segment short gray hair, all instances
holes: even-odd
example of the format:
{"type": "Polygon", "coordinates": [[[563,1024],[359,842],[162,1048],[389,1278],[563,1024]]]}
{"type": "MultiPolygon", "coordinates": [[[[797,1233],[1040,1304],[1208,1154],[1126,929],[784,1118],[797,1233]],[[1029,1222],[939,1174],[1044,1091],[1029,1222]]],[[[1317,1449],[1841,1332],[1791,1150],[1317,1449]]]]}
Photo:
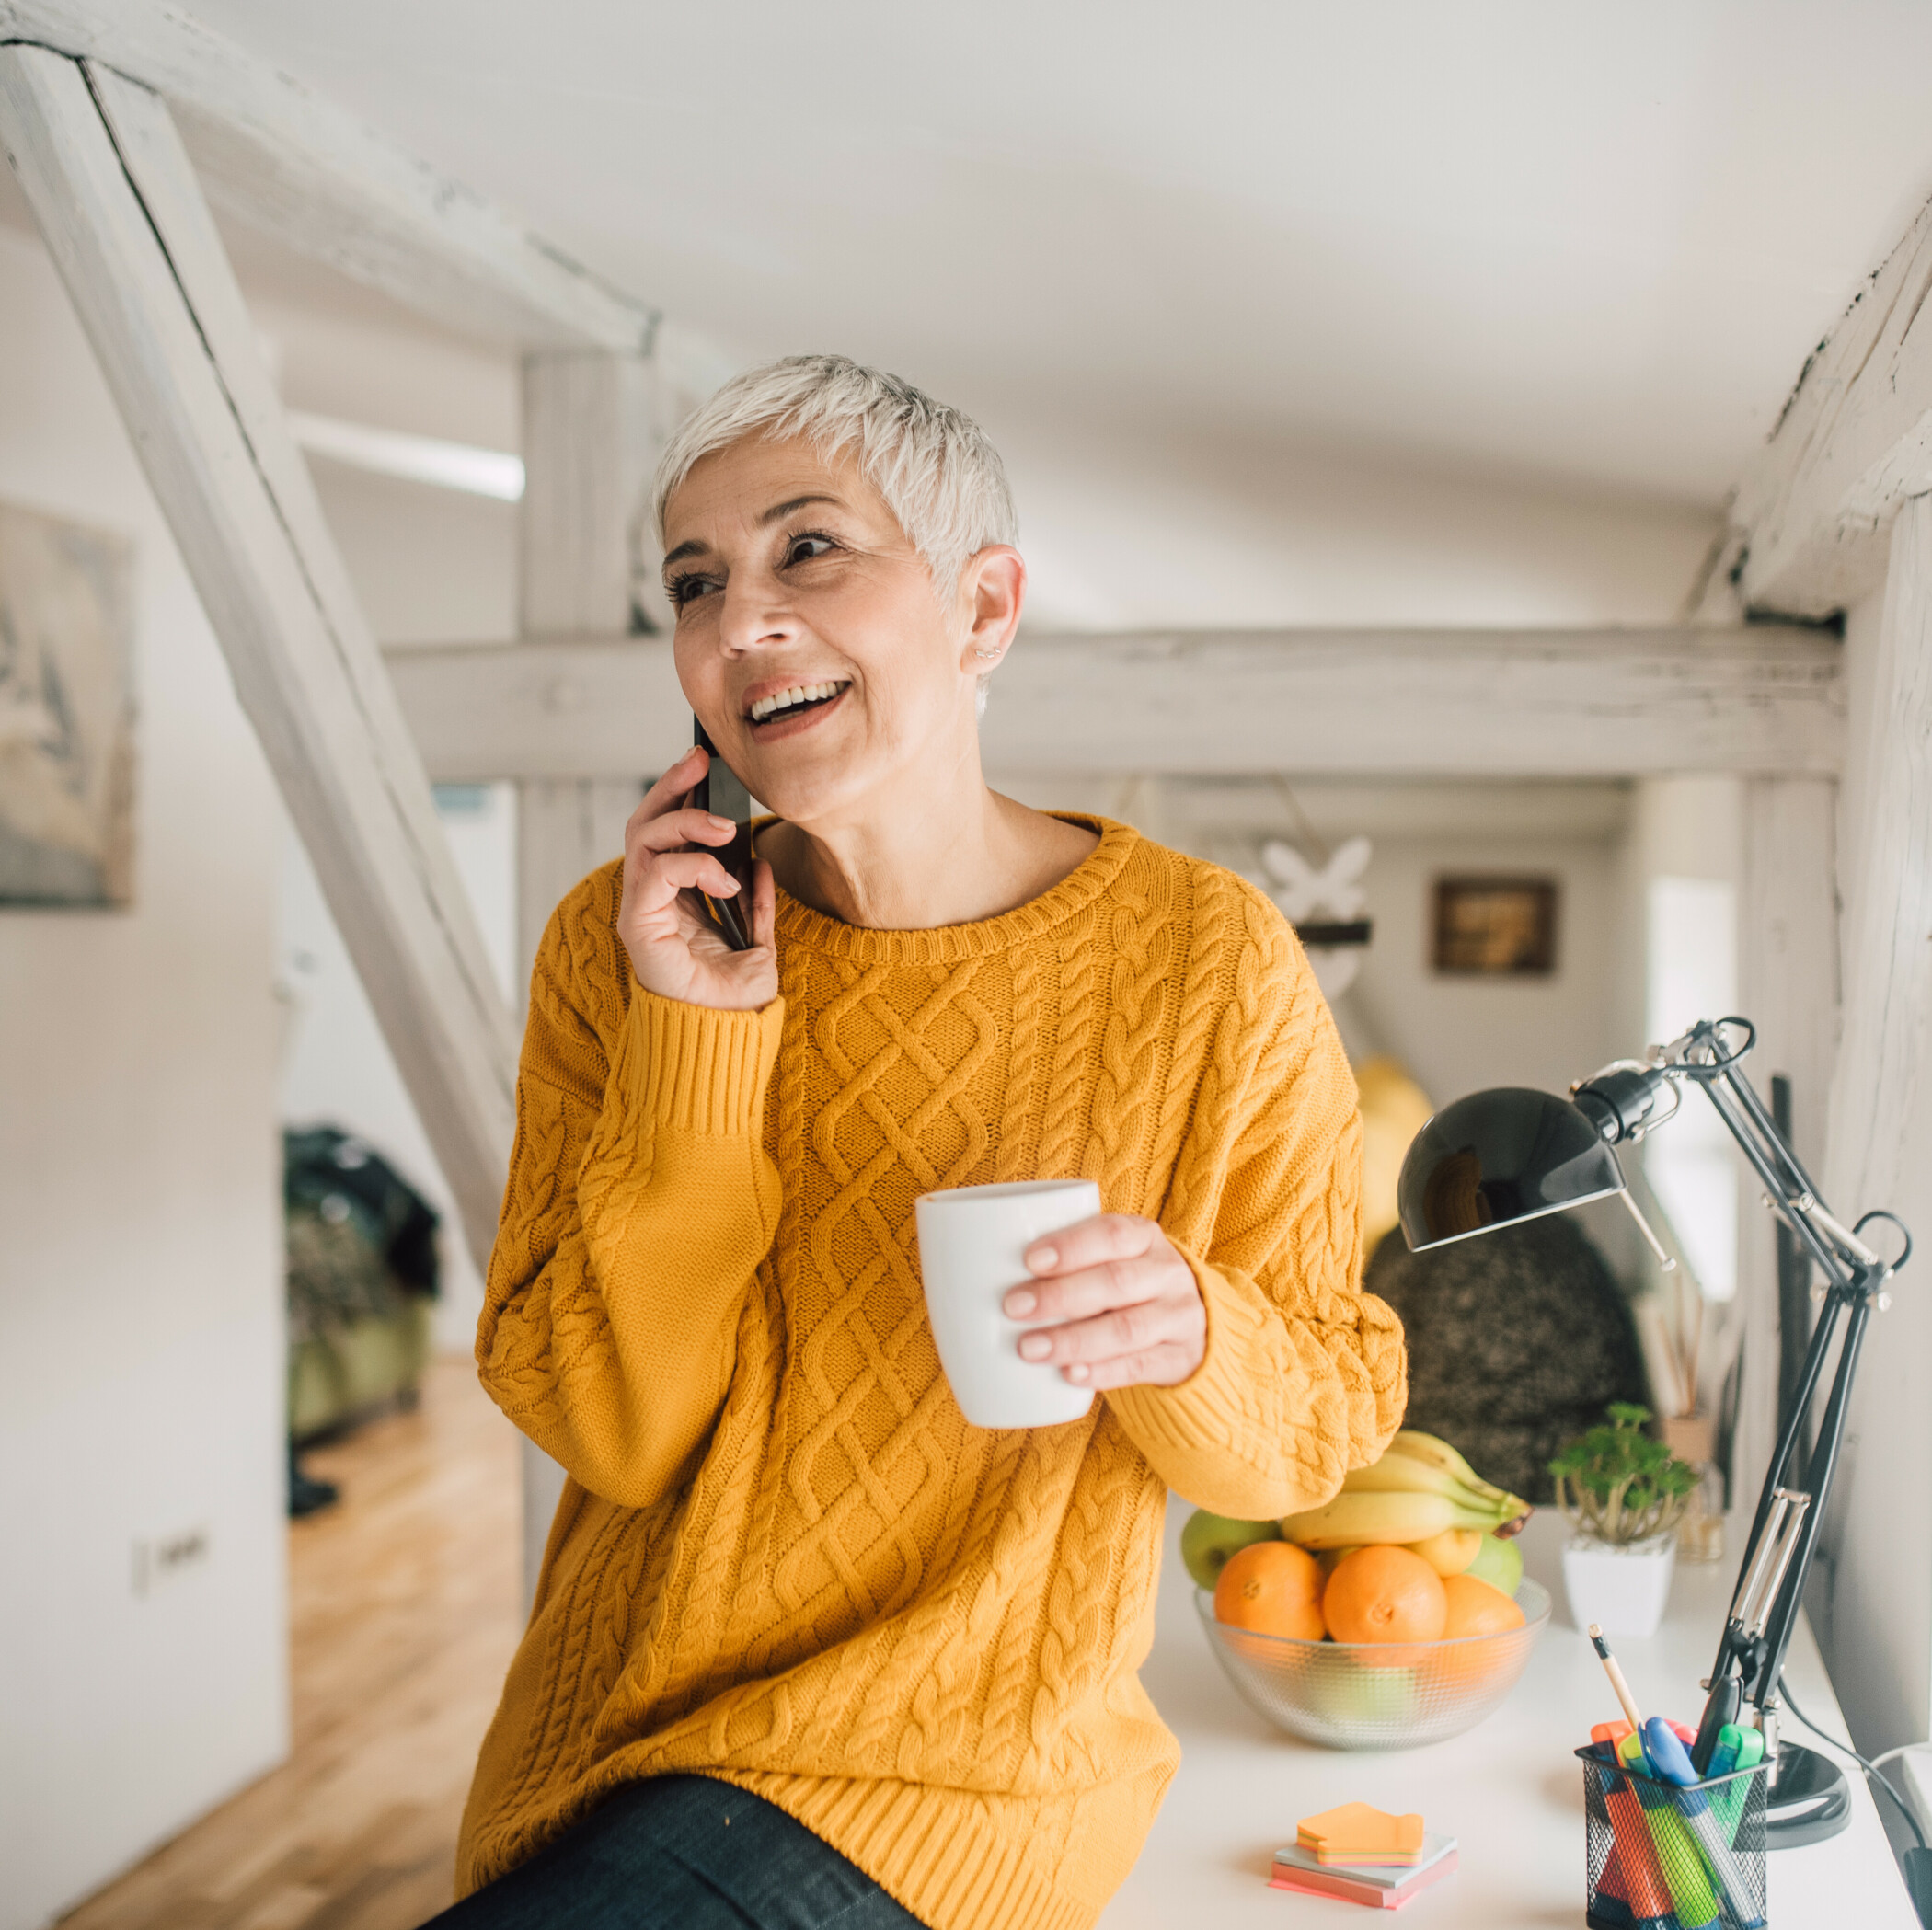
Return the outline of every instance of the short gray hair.
{"type": "Polygon", "coordinates": [[[661,545],[667,500],[699,460],[755,432],[776,441],[801,435],[827,460],[857,451],[861,472],[880,494],[930,569],[937,594],[949,596],[968,559],[989,544],[1018,544],[1018,521],[1002,461],[984,431],[961,411],[933,399],[905,381],[837,354],[791,356],[735,376],[696,410],[674,432],[659,464],[653,485],[653,511],[661,545]]]}

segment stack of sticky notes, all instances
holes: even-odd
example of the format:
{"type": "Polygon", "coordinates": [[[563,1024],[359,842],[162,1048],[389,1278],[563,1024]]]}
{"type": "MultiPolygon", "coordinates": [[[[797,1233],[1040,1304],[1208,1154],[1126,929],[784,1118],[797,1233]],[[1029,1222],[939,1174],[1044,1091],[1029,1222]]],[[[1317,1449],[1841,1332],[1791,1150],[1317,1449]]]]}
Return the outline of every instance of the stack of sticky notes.
{"type": "Polygon", "coordinates": [[[1374,1907],[1395,1909],[1457,1867],[1455,1838],[1426,1832],[1420,1814],[1392,1815],[1363,1802],[1351,1802],[1301,1821],[1295,1843],[1275,1852],[1271,1885],[1281,1890],[1336,1897],[1374,1907]]]}
{"type": "Polygon", "coordinates": [[[1336,1864],[1415,1867],[1424,1841],[1424,1823],[1420,1814],[1394,1815],[1360,1801],[1348,1803],[1302,1821],[1298,1825],[1297,1844],[1314,1854],[1324,1866],[1336,1864]]]}

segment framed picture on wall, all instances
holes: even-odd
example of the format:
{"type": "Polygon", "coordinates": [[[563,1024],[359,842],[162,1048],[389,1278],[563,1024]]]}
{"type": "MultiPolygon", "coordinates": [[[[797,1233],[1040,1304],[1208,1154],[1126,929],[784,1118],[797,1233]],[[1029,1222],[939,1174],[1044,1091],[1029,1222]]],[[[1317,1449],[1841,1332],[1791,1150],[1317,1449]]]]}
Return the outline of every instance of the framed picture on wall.
{"type": "Polygon", "coordinates": [[[0,907],[122,907],[132,896],[133,730],[131,545],[113,534],[0,501],[0,907]]]}
{"type": "Polygon", "coordinates": [[[1434,883],[1432,966],[1438,973],[1479,976],[1550,975],[1556,965],[1558,888],[1556,879],[1545,877],[1440,877],[1434,883]]]}

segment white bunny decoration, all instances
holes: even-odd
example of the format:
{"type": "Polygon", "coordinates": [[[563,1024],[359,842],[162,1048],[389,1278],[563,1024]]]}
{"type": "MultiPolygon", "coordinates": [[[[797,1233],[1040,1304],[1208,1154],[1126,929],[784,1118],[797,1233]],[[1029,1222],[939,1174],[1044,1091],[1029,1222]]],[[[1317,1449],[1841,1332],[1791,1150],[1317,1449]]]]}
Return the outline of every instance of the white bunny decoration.
{"type": "Polygon", "coordinates": [[[1264,842],[1260,855],[1264,866],[1278,886],[1269,893],[1291,922],[1298,924],[1311,920],[1319,913],[1339,923],[1358,917],[1366,900],[1360,880],[1372,856],[1372,845],[1368,837],[1358,835],[1348,840],[1333,852],[1326,866],[1317,870],[1293,846],[1277,838],[1264,842]]]}
{"type": "MultiPolygon", "coordinates": [[[[1298,925],[1318,922],[1346,923],[1360,918],[1367,899],[1361,881],[1373,855],[1369,838],[1357,834],[1334,850],[1326,864],[1317,869],[1294,847],[1277,838],[1263,843],[1259,856],[1271,881],[1258,880],[1291,923],[1298,925]]],[[[1364,948],[1362,945],[1307,948],[1309,959],[1324,994],[1332,1001],[1349,988],[1359,971],[1364,948]]]]}

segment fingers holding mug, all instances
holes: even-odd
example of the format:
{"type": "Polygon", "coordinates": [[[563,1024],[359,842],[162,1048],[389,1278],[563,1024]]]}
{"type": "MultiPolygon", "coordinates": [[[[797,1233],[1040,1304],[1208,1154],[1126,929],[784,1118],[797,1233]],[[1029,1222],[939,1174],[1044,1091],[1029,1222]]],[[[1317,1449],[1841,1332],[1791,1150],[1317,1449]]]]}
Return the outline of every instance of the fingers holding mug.
{"type": "Polygon", "coordinates": [[[1008,1292],[1003,1304],[1007,1316],[1031,1328],[1018,1343],[1021,1359],[1058,1367],[1069,1383],[1096,1389],[1139,1384],[1173,1385],[1190,1377],[1205,1355],[1206,1311],[1193,1271],[1154,1221],[1138,1215],[1101,1214],[1034,1243],[1024,1256],[1035,1279],[1008,1292]]]}

